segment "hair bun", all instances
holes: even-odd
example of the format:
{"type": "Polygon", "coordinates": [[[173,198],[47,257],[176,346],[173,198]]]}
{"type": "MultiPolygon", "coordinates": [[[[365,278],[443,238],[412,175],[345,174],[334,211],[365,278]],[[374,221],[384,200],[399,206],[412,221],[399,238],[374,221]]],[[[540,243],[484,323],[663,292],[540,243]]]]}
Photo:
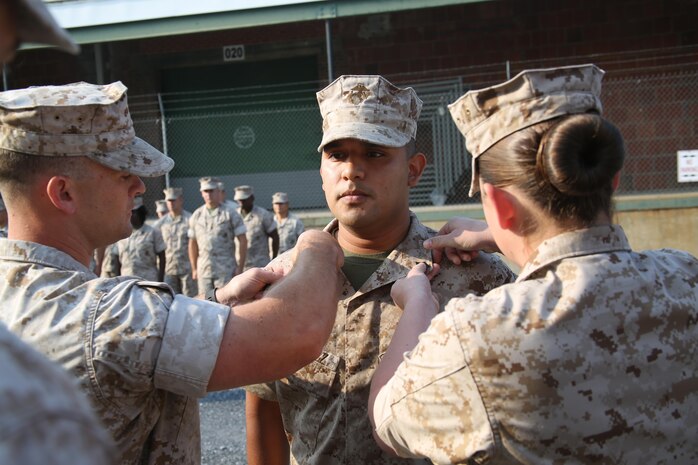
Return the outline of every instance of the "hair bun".
{"type": "Polygon", "coordinates": [[[622,167],[624,156],[623,140],[617,128],[597,114],[577,114],[564,117],[547,131],[543,137],[537,154],[537,165],[544,178],[558,191],[568,196],[584,196],[610,185],[614,176],[622,167]]]}

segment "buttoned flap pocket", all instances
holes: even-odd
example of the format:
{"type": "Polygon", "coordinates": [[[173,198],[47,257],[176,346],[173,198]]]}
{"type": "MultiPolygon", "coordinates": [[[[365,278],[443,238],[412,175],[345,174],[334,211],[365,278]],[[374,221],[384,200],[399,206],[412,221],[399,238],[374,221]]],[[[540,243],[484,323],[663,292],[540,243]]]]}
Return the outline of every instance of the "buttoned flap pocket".
{"type": "Polygon", "coordinates": [[[319,399],[327,398],[330,394],[334,383],[337,377],[341,358],[334,354],[324,352],[316,360],[282,381],[284,389],[282,389],[281,395],[292,401],[301,402],[306,402],[309,396],[319,399]]]}

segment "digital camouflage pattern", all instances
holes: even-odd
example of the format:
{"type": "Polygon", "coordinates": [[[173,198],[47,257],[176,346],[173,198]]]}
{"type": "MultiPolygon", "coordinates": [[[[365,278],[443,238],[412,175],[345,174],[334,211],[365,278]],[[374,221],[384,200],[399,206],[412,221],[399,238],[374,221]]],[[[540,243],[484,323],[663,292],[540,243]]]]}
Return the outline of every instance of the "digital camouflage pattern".
{"type": "Polygon", "coordinates": [[[261,207],[255,205],[249,213],[245,214],[240,207],[237,212],[241,215],[247,230],[246,234],[247,240],[247,254],[244,270],[255,267],[265,267],[270,261],[269,237],[268,234],[276,230],[276,224],[273,213],[261,207]]]}
{"type": "Polygon", "coordinates": [[[421,111],[422,101],[412,88],[398,88],[380,75],[343,75],[316,94],[323,121],[323,138],[318,149],[319,153],[326,144],[340,139],[351,138],[387,147],[402,147],[416,137],[418,117],[421,111]]]}
{"type": "Polygon", "coordinates": [[[166,250],[166,246],[162,236],[160,230],[152,227],[144,223],[139,229],[133,229],[130,236],[119,241],[116,244],[120,266],[121,276],[134,276],[139,277],[147,281],[159,281],[157,255],[166,250]]]}
{"type": "Polygon", "coordinates": [[[203,205],[193,212],[189,220],[189,238],[197,242],[199,252],[196,266],[200,293],[204,292],[201,285],[201,279],[215,280],[217,287],[221,287],[231,280],[237,269],[235,237],[246,233],[247,229],[241,217],[236,211],[223,207],[210,210],[203,205]]]}
{"type": "Polygon", "coordinates": [[[602,108],[600,97],[602,80],[604,71],[594,65],[584,65],[523,71],[513,78],[503,83],[482,89],[469,91],[449,106],[450,113],[460,132],[464,135],[467,149],[472,157],[472,177],[469,195],[473,196],[479,190],[479,186],[475,160],[490,147],[507,136],[526,127],[567,114],[583,113],[593,111],[601,114],[602,108]]]}
{"type": "Polygon", "coordinates": [[[294,247],[300,235],[304,230],[304,226],[302,220],[296,215],[292,213],[289,213],[286,219],[280,220],[276,216],[274,219],[279,236],[279,254],[291,249],[294,247]]]}
{"type": "Polygon", "coordinates": [[[119,275],[119,264],[117,243],[113,243],[106,247],[104,253],[100,274],[101,277],[115,277],[119,275]]]}
{"type": "Polygon", "coordinates": [[[428,457],[436,463],[541,464],[698,464],[698,378],[695,352],[698,345],[698,259],[674,249],[633,253],[621,228],[608,225],[562,234],[543,242],[525,266],[516,283],[493,290],[484,297],[469,296],[451,301],[443,314],[438,315],[380,394],[374,410],[379,436],[404,456],[428,457]]]}
{"type": "Polygon", "coordinates": [[[229,311],[229,307],[179,295],[173,296],[168,286],[127,277],[99,278],[67,254],[47,246],[24,241],[4,240],[0,243],[0,297],[4,306],[0,318],[13,332],[75,376],[99,417],[117,443],[120,464],[200,464],[200,440],[198,402],[196,398],[204,395],[217,357],[229,311]]]}
{"type": "MultiPolygon", "coordinates": [[[[270,384],[250,386],[245,388],[264,399],[279,402],[285,430],[291,438],[292,464],[321,464],[326,465],[355,464],[370,465],[407,463],[381,451],[372,436],[372,428],[368,418],[367,407],[371,379],[381,356],[387,349],[402,312],[393,302],[390,296],[391,285],[397,280],[405,276],[412,267],[421,262],[431,263],[429,253],[422,246],[424,240],[435,235],[434,231],[424,226],[412,214],[410,228],[406,237],[359,290],[355,290],[345,277],[332,333],[319,358],[293,375],[270,384]]],[[[449,298],[473,292],[481,294],[514,279],[513,273],[495,255],[481,254],[476,260],[458,267],[444,261],[442,271],[432,282],[432,290],[438,294],[443,306],[449,298]]],[[[289,265],[290,254],[285,254],[277,259],[280,264],[289,265]]]]}
{"type": "Polygon", "coordinates": [[[71,156],[85,156],[112,169],[146,177],[156,177],[166,174],[174,165],[174,161],[141,139],[136,137],[127,103],[126,88],[120,81],[105,85],[97,85],[81,82],[67,85],[34,87],[0,92],[0,148],[31,155],[66,157],[71,156]]]}
{"type": "Polygon", "coordinates": [[[173,288],[178,293],[182,293],[191,297],[195,296],[197,292],[196,286],[193,280],[191,265],[188,253],[188,239],[189,221],[191,217],[191,213],[183,210],[181,215],[175,217],[169,213],[159,220],[157,224],[166,246],[166,255],[165,282],[173,288]]]}
{"type": "Polygon", "coordinates": [[[107,465],[116,463],[114,446],[110,438],[91,410],[88,402],[72,378],[54,363],[22,341],[0,324],[0,365],[2,372],[0,379],[0,463],[28,465],[48,464],[57,465],[107,465]]]}

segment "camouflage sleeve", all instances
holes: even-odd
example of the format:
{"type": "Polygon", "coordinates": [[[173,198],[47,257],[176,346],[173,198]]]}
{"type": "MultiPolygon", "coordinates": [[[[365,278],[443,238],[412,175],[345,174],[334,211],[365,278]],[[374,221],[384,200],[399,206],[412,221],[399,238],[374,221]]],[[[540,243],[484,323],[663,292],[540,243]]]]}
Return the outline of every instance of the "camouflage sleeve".
{"type": "Polygon", "coordinates": [[[237,236],[247,233],[247,228],[240,214],[235,211],[231,210],[230,212],[234,235],[237,236]]]}
{"type": "Polygon", "coordinates": [[[22,341],[0,324],[0,365],[2,372],[0,379],[0,464],[108,465],[115,462],[116,452],[111,439],[101,425],[73,377],[69,376],[63,369],[22,341]]]}
{"type": "Polygon", "coordinates": [[[90,376],[96,388],[92,390],[102,404],[109,406],[116,406],[126,412],[139,412],[129,398],[135,392],[149,392],[153,386],[178,394],[190,396],[201,396],[205,394],[208,381],[217,357],[220,342],[229,311],[228,307],[179,295],[173,298],[172,291],[166,284],[138,281],[134,279],[113,278],[115,283],[105,294],[97,296],[98,308],[93,313],[90,359],[88,363],[95,367],[90,376]]]}
{"type": "Polygon", "coordinates": [[[201,397],[206,394],[208,383],[217,359],[230,308],[224,305],[187,297],[177,293],[170,308],[155,372],[155,387],[190,397],[201,397]]]}
{"type": "Polygon", "coordinates": [[[297,219],[297,221],[295,227],[295,231],[297,236],[301,236],[299,235],[304,232],[304,225],[301,219],[297,219]]]}
{"type": "Polygon", "coordinates": [[[188,229],[187,234],[189,239],[196,240],[196,234],[194,225],[197,217],[196,212],[189,217],[188,222],[188,229]]]}
{"type": "Polygon", "coordinates": [[[267,211],[264,215],[263,221],[263,225],[266,233],[270,233],[278,228],[277,227],[277,226],[272,213],[267,211]]]}
{"type": "Polygon", "coordinates": [[[249,385],[244,387],[245,391],[256,395],[260,398],[264,400],[269,401],[278,402],[275,387],[275,382],[265,383],[261,384],[249,385]]]}
{"type": "Polygon", "coordinates": [[[495,436],[477,386],[465,360],[458,333],[450,314],[446,312],[436,316],[427,331],[420,336],[419,343],[412,352],[407,354],[391,380],[381,389],[374,406],[377,435],[402,457],[426,457],[438,464],[467,463],[485,451],[491,458],[495,442],[495,436]]]}

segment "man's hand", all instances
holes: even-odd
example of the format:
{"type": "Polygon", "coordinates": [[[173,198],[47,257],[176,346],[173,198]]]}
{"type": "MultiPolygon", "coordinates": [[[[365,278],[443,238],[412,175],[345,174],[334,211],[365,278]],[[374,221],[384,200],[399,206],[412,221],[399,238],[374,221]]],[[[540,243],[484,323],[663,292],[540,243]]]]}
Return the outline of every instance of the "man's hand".
{"type": "Polygon", "coordinates": [[[476,257],[479,250],[490,252],[498,252],[499,250],[490,231],[486,222],[463,217],[455,217],[448,221],[439,231],[438,235],[425,241],[423,245],[427,249],[434,249],[434,262],[440,262],[444,253],[451,262],[457,265],[471,260],[476,257]]]}
{"type": "Polygon", "coordinates": [[[216,296],[219,302],[232,307],[242,302],[249,301],[261,297],[263,290],[269,285],[277,281],[283,277],[283,273],[277,272],[270,270],[258,268],[252,268],[236,276],[223,287],[216,291],[216,296]]]}
{"type": "Polygon", "coordinates": [[[300,235],[292,253],[292,260],[295,265],[300,260],[307,257],[307,260],[317,260],[328,261],[336,265],[337,269],[342,267],[344,259],[344,255],[335,238],[330,234],[326,232],[318,230],[306,230],[300,235]]]}

